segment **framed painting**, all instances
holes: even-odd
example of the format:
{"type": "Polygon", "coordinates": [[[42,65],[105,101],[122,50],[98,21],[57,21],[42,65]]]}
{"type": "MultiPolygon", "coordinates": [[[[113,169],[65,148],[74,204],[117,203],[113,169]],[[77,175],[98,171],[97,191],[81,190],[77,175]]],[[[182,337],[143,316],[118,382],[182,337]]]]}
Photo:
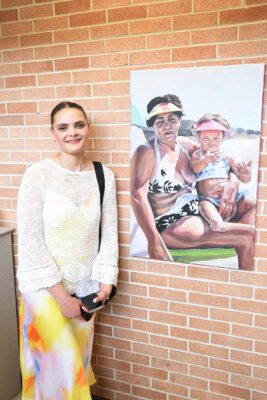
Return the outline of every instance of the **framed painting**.
{"type": "Polygon", "coordinates": [[[264,70],[264,64],[145,70],[131,72],[131,233],[130,256],[235,269],[254,270],[253,258],[254,248],[259,156],[264,70]]]}

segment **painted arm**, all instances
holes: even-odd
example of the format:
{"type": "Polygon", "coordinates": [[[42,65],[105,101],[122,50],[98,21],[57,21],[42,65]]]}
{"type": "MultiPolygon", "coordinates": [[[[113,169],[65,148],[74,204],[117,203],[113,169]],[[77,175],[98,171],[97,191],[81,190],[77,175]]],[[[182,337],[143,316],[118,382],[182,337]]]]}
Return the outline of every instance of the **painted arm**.
{"type": "Polygon", "coordinates": [[[192,169],[195,174],[200,172],[207,167],[210,162],[214,162],[218,161],[221,155],[221,152],[216,152],[212,153],[211,154],[209,149],[208,152],[204,153],[199,149],[198,148],[191,156],[190,164],[192,169]]]}
{"type": "Polygon", "coordinates": [[[246,163],[247,162],[240,161],[240,162],[236,160],[232,154],[228,153],[226,156],[232,170],[240,181],[244,183],[246,183],[250,182],[251,178],[252,168],[252,162],[251,160],[246,163]]]}
{"type": "Polygon", "coordinates": [[[149,179],[152,174],[155,164],[155,160],[154,151],[144,146],[140,146],[136,151],[131,162],[131,204],[137,221],[146,236],[148,243],[148,253],[151,258],[160,259],[165,259],[166,255],[161,243],[161,238],[157,230],[155,225],[153,213],[147,196],[148,192],[149,179]]]}

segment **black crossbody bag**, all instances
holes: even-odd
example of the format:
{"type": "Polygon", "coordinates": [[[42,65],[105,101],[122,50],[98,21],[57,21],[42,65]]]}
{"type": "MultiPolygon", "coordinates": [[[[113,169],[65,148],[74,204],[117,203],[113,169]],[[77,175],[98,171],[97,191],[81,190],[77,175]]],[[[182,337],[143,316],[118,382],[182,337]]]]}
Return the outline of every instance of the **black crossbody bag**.
{"type": "MultiPolygon", "coordinates": [[[[88,295],[81,298],[82,302],[90,312],[85,312],[81,307],[81,313],[84,320],[89,321],[93,313],[98,310],[104,307],[108,302],[111,299],[116,295],[117,289],[113,284],[111,293],[108,299],[104,303],[100,302],[94,303],[93,300],[97,295],[96,293],[92,293],[88,295]]],[[[105,179],[104,174],[103,167],[101,163],[93,160],[94,167],[99,188],[100,196],[100,207],[101,215],[99,227],[99,245],[98,250],[100,250],[101,240],[101,227],[102,211],[102,207],[105,189],[105,179]]]]}

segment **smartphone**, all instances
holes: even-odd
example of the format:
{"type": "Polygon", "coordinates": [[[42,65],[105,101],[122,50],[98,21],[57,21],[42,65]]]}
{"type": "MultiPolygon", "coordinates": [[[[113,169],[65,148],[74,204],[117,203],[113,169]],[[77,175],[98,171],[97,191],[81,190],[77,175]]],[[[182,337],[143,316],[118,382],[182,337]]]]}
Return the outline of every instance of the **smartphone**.
{"type": "Polygon", "coordinates": [[[103,308],[104,308],[105,304],[101,301],[99,301],[96,303],[93,302],[93,300],[99,295],[96,293],[92,293],[88,295],[81,298],[81,300],[84,306],[88,309],[88,313],[91,314],[103,308]]]}

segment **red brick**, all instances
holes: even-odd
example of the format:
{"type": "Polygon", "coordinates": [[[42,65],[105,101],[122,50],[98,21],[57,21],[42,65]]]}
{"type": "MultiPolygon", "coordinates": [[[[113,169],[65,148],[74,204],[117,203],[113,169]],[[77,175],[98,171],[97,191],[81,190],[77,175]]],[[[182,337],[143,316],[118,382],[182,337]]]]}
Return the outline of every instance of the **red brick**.
{"type": "Polygon", "coordinates": [[[151,18],[158,17],[164,15],[170,15],[172,16],[191,12],[191,2],[187,1],[180,0],[176,1],[172,1],[161,4],[153,4],[149,5],[149,17],[151,18]]]}
{"type": "Polygon", "coordinates": [[[33,32],[33,23],[30,21],[26,21],[24,22],[20,22],[4,24],[1,26],[2,36],[10,36],[18,34],[24,34],[33,32]]]}
{"type": "Polygon", "coordinates": [[[236,373],[247,376],[251,376],[252,369],[250,365],[247,365],[243,364],[226,360],[212,358],[210,364],[210,366],[212,369],[225,371],[229,373],[236,373]]]}
{"type": "Polygon", "coordinates": [[[32,86],[36,86],[35,77],[35,76],[30,75],[32,76],[22,76],[12,77],[6,78],[5,83],[6,81],[6,87],[9,88],[25,87],[32,86]]]}
{"type": "Polygon", "coordinates": [[[8,62],[14,62],[32,60],[33,58],[33,49],[25,49],[21,50],[3,51],[3,60],[5,63],[8,62]]]}
{"type": "Polygon", "coordinates": [[[256,288],[255,291],[255,299],[260,300],[267,301],[267,289],[260,289],[256,288]]]}
{"type": "Polygon", "coordinates": [[[162,48],[166,48],[189,45],[190,43],[190,33],[188,32],[177,32],[173,33],[167,33],[163,35],[162,34],[152,35],[147,37],[147,46],[149,49],[162,48]]]}
{"type": "Polygon", "coordinates": [[[216,56],[216,47],[212,45],[205,45],[207,46],[202,46],[184,47],[172,49],[172,60],[175,61],[186,61],[198,59],[202,59],[215,58],[216,56]]]}
{"type": "Polygon", "coordinates": [[[267,383],[267,369],[265,368],[260,368],[254,367],[253,372],[253,377],[259,378],[260,379],[264,379],[267,383]]]}
{"type": "Polygon", "coordinates": [[[143,321],[134,319],[132,322],[132,328],[137,330],[144,331],[152,333],[159,335],[167,335],[168,333],[168,326],[161,324],[143,321]]]}
{"type": "Polygon", "coordinates": [[[0,38],[0,49],[8,49],[15,48],[19,47],[19,38],[17,37],[9,37],[5,38],[0,38]]]}
{"type": "Polygon", "coordinates": [[[53,59],[60,57],[66,57],[68,53],[67,46],[68,45],[56,45],[52,46],[35,48],[34,50],[34,54],[36,59],[53,59]]]}
{"type": "Polygon", "coordinates": [[[208,388],[208,384],[206,380],[201,379],[185,375],[172,373],[170,375],[170,381],[176,383],[180,384],[184,386],[189,386],[189,388],[194,387],[207,390],[208,388]]]}
{"type": "Polygon", "coordinates": [[[224,394],[244,400],[250,400],[250,390],[243,389],[236,386],[229,385],[218,383],[212,382],[211,381],[210,386],[211,391],[220,393],[224,394]]]}
{"type": "Polygon", "coordinates": [[[82,86],[78,86],[70,85],[71,86],[67,86],[57,87],[56,90],[57,97],[62,98],[81,97],[86,97],[90,96],[90,87],[87,85],[82,86]]]}
{"type": "Polygon", "coordinates": [[[191,317],[189,320],[189,327],[192,328],[208,331],[223,333],[229,333],[229,324],[227,324],[223,322],[214,321],[210,321],[206,319],[195,318],[191,317]]]}
{"type": "Polygon", "coordinates": [[[207,344],[201,343],[195,343],[191,342],[189,345],[189,350],[194,353],[201,354],[212,357],[216,357],[222,359],[228,359],[229,355],[229,351],[224,345],[224,347],[207,344]]]}
{"type": "Polygon", "coordinates": [[[122,381],[130,383],[134,385],[145,386],[149,387],[150,385],[149,377],[148,379],[146,376],[138,375],[131,373],[119,371],[117,371],[116,375],[116,379],[120,381],[122,381]]]}
{"type": "Polygon", "coordinates": [[[218,14],[214,12],[215,13],[197,14],[191,14],[178,16],[174,16],[173,19],[173,29],[175,30],[194,29],[198,29],[206,27],[217,26],[218,24],[218,14]]]}
{"type": "Polygon", "coordinates": [[[128,351],[119,350],[115,349],[115,359],[121,360],[122,361],[126,361],[131,363],[140,364],[143,366],[149,364],[149,357],[141,354],[135,353],[131,351],[128,352],[128,351]]]}
{"type": "Polygon", "coordinates": [[[1,93],[1,101],[11,101],[20,100],[22,98],[22,94],[21,90],[5,90],[7,91],[2,90],[1,93]]]}
{"type": "Polygon", "coordinates": [[[233,10],[222,11],[220,14],[220,24],[234,24],[248,22],[258,21],[266,19],[267,8],[267,4],[266,6],[251,7],[233,10]]]}
{"type": "Polygon", "coordinates": [[[190,279],[185,279],[173,277],[170,281],[169,286],[171,288],[175,288],[181,290],[189,290],[195,292],[207,292],[208,290],[208,286],[209,286],[208,282],[190,279]]]}
{"type": "Polygon", "coordinates": [[[132,295],[131,301],[131,305],[138,307],[152,309],[157,309],[161,311],[167,311],[167,302],[165,301],[152,299],[148,298],[134,297],[132,295]]]}
{"type": "MultiPolygon", "coordinates": [[[[36,130],[36,128],[24,127],[16,127],[14,128],[9,128],[9,136],[11,139],[14,138],[23,138],[38,137],[38,133],[36,130]]],[[[19,108],[21,107],[26,109],[33,107],[35,104],[37,108],[37,103],[10,103],[11,109],[12,107],[13,106],[19,108]],[[26,104],[26,106],[23,105],[26,104]]]]}
{"type": "Polygon", "coordinates": [[[52,33],[50,32],[43,32],[45,33],[26,35],[21,35],[20,39],[21,47],[33,47],[37,45],[43,45],[52,43],[53,41],[52,33]]]}
{"type": "Polygon", "coordinates": [[[78,57],[76,58],[71,58],[55,60],[55,68],[57,71],[60,70],[68,70],[88,68],[89,66],[89,61],[87,57],[78,57]]]}
{"type": "MultiPolygon", "coordinates": [[[[111,112],[105,112],[97,113],[99,112],[94,112],[93,117],[93,121],[91,121],[95,124],[102,124],[109,123],[113,124],[122,123],[129,123],[130,119],[129,113],[125,112],[124,113],[118,112],[113,111],[111,112]]],[[[122,177],[129,178],[130,176],[129,170],[128,172],[127,169],[120,168],[119,177],[122,177]]],[[[128,147],[127,149],[128,151],[130,147],[130,143],[128,143],[128,147]]],[[[119,167],[116,167],[117,171],[119,167]]]]}
{"type": "Polygon", "coordinates": [[[190,341],[207,342],[209,341],[209,334],[206,332],[202,332],[195,330],[191,329],[179,328],[175,327],[171,327],[171,336],[178,338],[190,340],[190,341]]]}
{"type": "Polygon", "coordinates": [[[229,399],[228,395],[227,397],[219,394],[214,393],[208,393],[205,391],[201,391],[196,389],[192,389],[191,394],[191,399],[194,400],[229,400],[229,399]]]}
{"type": "Polygon", "coordinates": [[[252,395],[252,400],[266,400],[266,394],[257,392],[256,391],[254,392],[253,390],[252,395]]]}
{"type": "Polygon", "coordinates": [[[207,294],[197,293],[192,293],[189,295],[189,299],[190,303],[200,304],[210,306],[215,306],[228,308],[229,306],[229,300],[227,297],[217,296],[207,294]]]}
{"type": "MultiPolygon", "coordinates": [[[[54,39],[55,43],[66,42],[68,43],[73,42],[84,40],[88,40],[89,38],[89,29],[87,28],[80,28],[76,29],[70,29],[58,31],[54,32],[54,39]]],[[[84,46],[87,43],[83,43],[84,46]]]]}
{"type": "Polygon", "coordinates": [[[156,63],[154,62],[165,63],[170,62],[170,50],[164,49],[166,50],[161,50],[159,53],[157,50],[153,51],[146,51],[140,52],[130,53],[130,65],[150,64],[156,63]]]}
{"type": "Polygon", "coordinates": [[[130,22],[130,33],[133,34],[137,34],[152,33],[169,31],[171,28],[171,19],[167,17],[168,18],[163,18],[155,19],[151,20],[148,24],[147,20],[138,21],[134,22],[130,22]]]}
{"type": "Polygon", "coordinates": [[[172,349],[186,351],[187,347],[187,345],[186,340],[177,340],[177,338],[173,339],[166,336],[150,335],[150,344],[153,345],[164,347],[170,349],[172,349]]]}
{"type": "Polygon", "coordinates": [[[114,328],[114,334],[117,338],[126,339],[137,342],[148,343],[149,343],[149,337],[148,333],[143,332],[139,330],[129,329],[124,329],[114,328]]]}
{"type": "Polygon", "coordinates": [[[211,309],[211,318],[215,320],[220,320],[225,321],[234,322],[246,325],[252,325],[253,319],[253,318],[252,314],[225,310],[219,309],[211,309]]]}
{"type": "Polygon", "coordinates": [[[232,361],[239,361],[244,363],[244,360],[247,364],[252,365],[259,365],[265,367],[266,367],[267,363],[266,348],[267,347],[266,342],[256,342],[255,350],[260,353],[262,350],[263,354],[264,355],[235,350],[231,351],[231,357],[232,361]]]}
{"type": "Polygon", "coordinates": [[[235,309],[242,310],[248,312],[255,312],[255,310],[257,310],[257,314],[266,314],[267,312],[267,304],[264,302],[250,301],[246,300],[242,300],[232,299],[232,308],[235,309]]]}
{"type": "Polygon", "coordinates": [[[72,73],[73,77],[73,83],[89,83],[93,82],[95,83],[99,81],[108,81],[109,79],[109,75],[107,70],[99,70],[95,69],[97,70],[92,70],[75,72],[75,71],[72,73]]]}
{"type": "Polygon", "coordinates": [[[128,65],[128,55],[123,53],[121,54],[115,54],[111,53],[113,54],[91,56],[90,58],[91,62],[91,67],[94,68],[108,68],[121,66],[128,65]]]}
{"type": "Polygon", "coordinates": [[[92,3],[92,9],[106,9],[118,6],[122,6],[131,5],[132,1],[130,0],[93,0],[92,3]]]}
{"type": "Polygon", "coordinates": [[[101,24],[106,22],[106,18],[105,13],[104,11],[100,11],[96,12],[91,12],[79,14],[70,15],[70,27],[77,26],[87,26],[101,24]]]}
{"type": "MultiPolygon", "coordinates": [[[[253,294],[253,288],[239,285],[229,284],[211,283],[210,287],[210,291],[211,293],[220,294],[226,296],[234,297],[247,298],[251,298],[253,294]]],[[[232,281],[236,281],[233,279],[232,277],[232,281]]],[[[233,275],[230,276],[233,277],[233,275]]]]}
{"type": "Polygon", "coordinates": [[[141,18],[147,18],[147,7],[145,6],[134,6],[130,7],[120,8],[108,10],[108,22],[115,22],[119,21],[126,20],[128,21],[133,19],[135,20],[141,18]]]}
{"type": "Polygon", "coordinates": [[[127,23],[119,23],[117,24],[112,24],[100,26],[92,27],[90,29],[91,37],[92,39],[107,38],[117,36],[124,36],[129,34],[128,25],[127,23]]]}
{"type": "Polygon", "coordinates": [[[188,396],[188,389],[183,386],[179,385],[175,383],[169,382],[171,381],[166,382],[158,380],[153,380],[152,383],[152,388],[158,390],[159,390],[167,394],[168,393],[174,393],[178,395],[187,396],[188,396]]]}
{"type": "Polygon", "coordinates": [[[226,271],[222,269],[214,268],[215,269],[209,268],[203,268],[191,266],[189,266],[188,269],[188,276],[191,278],[205,279],[205,281],[209,280],[216,281],[228,282],[229,276],[229,271],[226,271]]]}
{"type": "Polygon", "coordinates": [[[17,21],[18,19],[18,13],[17,9],[14,9],[10,10],[6,10],[0,11],[0,23],[3,23],[13,21],[17,21]]]}
{"type": "Polygon", "coordinates": [[[55,4],[55,13],[56,15],[63,14],[69,14],[76,13],[78,9],[79,12],[84,11],[90,10],[90,1],[88,0],[75,0],[70,2],[69,1],[65,1],[55,4]]]}
{"type": "Polygon", "coordinates": [[[128,92],[129,90],[129,84],[127,83],[107,83],[105,84],[99,84],[93,85],[93,95],[96,96],[113,96],[122,95],[128,92]]]}
{"type": "Polygon", "coordinates": [[[54,99],[55,97],[55,89],[53,88],[35,88],[33,89],[26,89],[23,91],[25,100],[36,100],[34,101],[41,99],[49,99],[47,98],[54,99]]]}
{"type": "MultiPolygon", "coordinates": [[[[178,362],[168,359],[164,359],[153,357],[151,359],[151,366],[155,368],[159,368],[165,371],[177,372],[185,374],[189,373],[188,372],[188,364],[186,360],[183,362],[178,362]]],[[[180,354],[184,354],[182,353],[177,353],[180,354]]]]}
{"type": "MultiPolygon", "coordinates": [[[[13,115],[2,115],[0,119],[0,126],[9,126],[24,125],[24,123],[23,116],[13,115]]],[[[5,147],[3,143],[2,147],[1,145],[2,149],[7,149],[6,147],[7,143],[5,143],[5,147]]]]}
{"type": "Polygon", "coordinates": [[[247,377],[239,375],[232,375],[231,378],[231,382],[232,384],[237,386],[246,388],[251,389],[252,386],[254,390],[256,390],[261,391],[267,393],[267,381],[265,381],[261,379],[255,379],[255,377],[251,378],[252,377],[247,377]]]}
{"type": "MultiPolygon", "coordinates": [[[[0,76],[2,76],[15,75],[20,73],[20,65],[18,64],[3,64],[5,65],[0,65],[0,76]]],[[[1,98],[2,100],[2,95],[1,98]]]]}
{"type": "Polygon", "coordinates": [[[34,3],[33,2],[33,0],[2,0],[1,4],[2,6],[2,8],[7,8],[19,6],[30,4],[34,3]]]}
{"type": "Polygon", "coordinates": [[[227,341],[227,347],[231,348],[229,347],[235,348],[241,350],[246,350],[251,351],[252,349],[253,344],[252,340],[237,338],[232,336],[220,335],[216,333],[215,333],[211,335],[211,343],[214,344],[221,346],[224,346],[226,341],[227,341]]]}
{"type": "Polygon", "coordinates": [[[228,373],[219,371],[214,370],[216,369],[209,368],[205,368],[198,366],[190,366],[189,373],[189,375],[191,375],[195,377],[199,377],[210,380],[227,383],[228,381],[228,373]]]}
{"type": "Polygon", "coordinates": [[[20,13],[20,19],[22,20],[29,19],[31,20],[36,19],[41,17],[43,18],[53,16],[53,7],[51,3],[51,5],[47,4],[48,5],[43,5],[37,6],[36,4],[33,8],[33,6],[26,7],[22,7],[19,9],[20,13]]]}
{"type": "MultiPolygon", "coordinates": [[[[130,97],[115,97],[110,99],[110,109],[113,110],[126,110],[128,111],[130,107],[130,97]]],[[[128,160],[129,162],[129,157],[128,160]]]]}
{"type": "Polygon", "coordinates": [[[182,291],[166,289],[162,288],[150,287],[149,290],[149,297],[152,297],[165,300],[169,300],[186,302],[186,293],[182,291]]]}
{"type": "Polygon", "coordinates": [[[141,354],[153,356],[167,358],[168,354],[168,349],[163,348],[159,346],[155,346],[139,343],[134,342],[132,345],[132,351],[135,353],[139,353],[141,354]]]}
{"type": "Polygon", "coordinates": [[[138,398],[149,400],[151,399],[152,400],[156,399],[159,400],[166,400],[167,398],[165,393],[159,392],[154,390],[142,388],[137,386],[138,387],[133,387],[132,391],[134,395],[139,396],[138,398]]]}
{"type": "Polygon", "coordinates": [[[246,326],[234,325],[233,323],[232,328],[232,334],[235,336],[252,339],[264,340],[266,332],[266,330],[258,328],[246,326]]]}
{"type": "Polygon", "coordinates": [[[112,380],[107,378],[103,378],[99,377],[98,379],[98,383],[100,386],[101,387],[106,387],[112,390],[117,390],[123,392],[129,393],[130,389],[130,385],[128,385],[122,382],[120,382],[116,380],[112,380]]]}
{"type": "Polygon", "coordinates": [[[152,378],[164,380],[167,380],[168,375],[166,371],[162,370],[161,368],[159,369],[134,364],[133,367],[133,373],[136,374],[152,378]]]}
{"type": "Polygon", "coordinates": [[[131,364],[128,362],[120,361],[106,357],[99,356],[97,357],[99,365],[104,365],[108,368],[113,368],[111,369],[117,370],[130,371],[131,364]]]}
{"type": "Polygon", "coordinates": [[[63,72],[65,73],[57,73],[40,75],[37,77],[39,86],[45,86],[60,85],[69,83],[71,80],[71,73],[67,72],[69,73],[63,72]]]}
{"type": "Polygon", "coordinates": [[[254,56],[264,54],[267,50],[267,41],[263,41],[259,42],[260,41],[251,42],[247,43],[246,42],[231,44],[223,45],[219,45],[219,56],[222,57],[238,57],[256,55],[254,56]]]}
{"type": "Polygon", "coordinates": [[[266,23],[261,23],[263,24],[257,24],[249,25],[251,24],[240,26],[239,29],[239,39],[242,40],[251,40],[253,39],[258,40],[259,38],[264,39],[262,38],[267,38],[267,27],[266,23]]]}
{"type": "Polygon", "coordinates": [[[36,113],[37,111],[37,103],[33,102],[27,102],[21,103],[21,102],[19,103],[8,103],[7,106],[8,113],[12,114],[15,113],[19,113],[17,114],[24,113],[36,113]]]}
{"type": "Polygon", "coordinates": [[[113,39],[107,40],[106,44],[107,50],[107,52],[128,51],[145,49],[145,37],[133,37],[133,38],[113,39]]]}
{"type": "Polygon", "coordinates": [[[236,282],[241,284],[257,286],[262,286],[266,287],[267,285],[267,276],[266,274],[248,273],[242,274],[241,271],[232,271],[231,276],[231,280],[232,282],[236,282]]]}
{"type": "Polygon", "coordinates": [[[36,20],[33,21],[34,25],[34,30],[35,32],[52,31],[57,30],[59,26],[62,29],[67,29],[69,26],[67,17],[55,17],[51,18],[47,18],[36,20]]]}
{"type": "Polygon", "coordinates": [[[241,3],[240,0],[224,0],[223,2],[220,0],[195,0],[194,3],[194,12],[212,11],[230,8],[240,7],[241,3]]]}
{"type": "Polygon", "coordinates": [[[224,28],[208,29],[200,31],[196,31],[192,32],[192,44],[213,43],[232,41],[236,41],[237,39],[237,29],[236,27],[232,27],[230,28],[224,28]]]}

